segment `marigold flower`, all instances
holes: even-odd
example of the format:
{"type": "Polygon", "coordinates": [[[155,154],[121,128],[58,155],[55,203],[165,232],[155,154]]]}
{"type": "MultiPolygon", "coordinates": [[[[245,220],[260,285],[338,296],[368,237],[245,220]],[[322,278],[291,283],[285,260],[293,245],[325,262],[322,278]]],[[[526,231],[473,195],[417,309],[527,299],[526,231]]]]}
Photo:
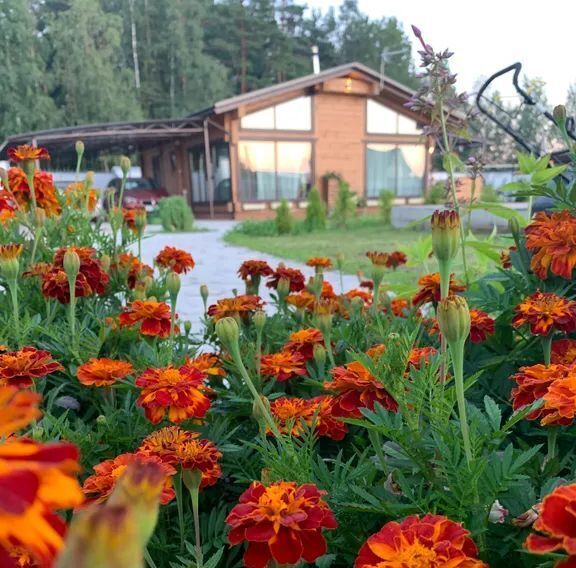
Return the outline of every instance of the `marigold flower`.
{"type": "Polygon", "coordinates": [[[438,350],[433,347],[415,347],[411,349],[408,359],[408,369],[413,368],[416,370],[420,370],[423,364],[425,365],[429,364],[430,360],[434,357],[438,355],[438,350]]]}
{"type": "Polygon", "coordinates": [[[395,298],[390,301],[390,309],[392,313],[395,317],[399,317],[406,318],[410,309],[410,306],[407,300],[400,298],[395,298]]]}
{"type": "Polygon", "coordinates": [[[266,286],[272,289],[277,289],[279,281],[286,278],[290,283],[290,293],[296,293],[305,289],[305,279],[304,275],[300,270],[296,269],[279,266],[268,279],[266,286]]]}
{"type": "Polygon", "coordinates": [[[92,189],[84,182],[77,182],[70,184],[66,187],[65,192],[66,205],[81,210],[85,209],[89,212],[94,212],[98,203],[99,194],[96,189],[92,189]]]}
{"type": "Polygon", "coordinates": [[[10,148],[8,151],[8,156],[11,161],[16,162],[20,162],[29,160],[34,161],[42,159],[50,159],[50,156],[46,148],[27,145],[19,145],[19,146],[10,148]]]}
{"type": "Polygon", "coordinates": [[[563,211],[550,213],[538,212],[531,223],[525,228],[526,240],[526,248],[533,253],[531,261],[531,269],[539,278],[544,279],[548,276],[548,272],[571,281],[573,271],[576,264],[576,219],[568,209],[563,211]]]}
{"type": "MultiPolygon", "coordinates": [[[[33,179],[35,193],[37,206],[43,209],[48,216],[58,216],[61,212],[61,207],[58,200],[58,195],[54,183],[52,175],[46,172],[40,171],[35,171],[33,179]]],[[[26,174],[21,168],[10,168],[8,172],[8,176],[10,188],[16,200],[21,207],[28,208],[31,201],[31,194],[26,174]]]]}
{"type": "Polygon", "coordinates": [[[421,518],[417,515],[409,516],[401,522],[392,521],[385,524],[379,532],[371,536],[362,547],[354,564],[354,568],[396,567],[413,566],[436,568],[487,568],[486,564],[477,559],[478,552],[469,532],[459,524],[441,515],[428,514],[421,518]]]}
{"type": "Polygon", "coordinates": [[[507,249],[500,251],[500,264],[503,269],[508,269],[512,268],[511,254],[510,253],[517,250],[517,246],[511,246],[507,249]]]}
{"type": "Polygon", "coordinates": [[[52,269],[52,265],[48,263],[43,262],[39,262],[34,264],[30,266],[29,270],[24,272],[22,276],[27,278],[30,277],[41,277],[52,269]]]}
{"type": "MultiPolygon", "coordinates": [[[[430,302],[437,303],[441,300],[440,281],[440,273],[431,273],[419,279],[418,284],[420,288],[416,294],[412,297],[412,303],[415,307],[430,302]]],[[[454,279],[454,275],[451,273],[450,280],[449,293],[454,294],[465,290],[465,286],[457,283],[454,279]]]]}
{"type": "Polygon", "coordinates": [[[539,335],[546,336],[553,330],[562,331],[568,333],[576,330],[576,302],[552,293],[544,293],[539,291],[534,294],[524,299],[524,301],[515,308],[515,315],[511,323],[516,329],[524,325],[529,325],[530,331],[533,335],[539,335]]]}
{"type": "Polygon", "coordinates": [[[292,482],[276,482],[267,487],[258,482],[253,482],[249,489],[242,494],[238,504],[232,510],[225,521],[232,527],[228,537],[231,544],[236,545],[244,541],[249,543],[243,558],[247,568],[266,568],[272,560],[281,565],[297,565],[301,560],[310,563],[325,554],[327,547],[321,529],[335,529],[337,524],[333,514],[323,497],[326,493],[317,489],[315,485],[307,484],[299,486],[292,482]]]}
{"type": "Polygon", "coordinates": [[[92,503],[100,503],[106,501],[113,491],[118,480],[124,473],[129,465],[134,463],[138,465],[149,463],[156,463],[161,465],[166,477],[160,503],[165,504],[171,501],[175,495],[172,485],[171,477],[177,472],[170,464],[162,461],[159,457],[152,455],[146,455],[142,453],[124,453],[112,459],[106,460],[94,466],[93,469],[95,473],[87,478],[84,482],[82,489],[87,498],[87,504],[92,503]]]}
{"type": "Polygon", "coordinates": [[[165,246],[158,254],[155,259],[156,264],[161,267],[166,269],[170,269],[178,274],[184,274],[193,269],[195,265],[195,262],[191,254],[181,249],[170,246],[165,246]]]}
{"type": "Polygon", "coordinates": [[[52,355],[46,351],[36,349],[32,347],[25,347],[18,351],[12,351],[0,353],[0,385],[23,387],[27,387],[32,386],[35,380],[42,378],[50,374],[63,370],[62,365],[52,359],[52,355]]]}
{"type": "Polygon", "coordinates": [[[184,366],[193,368],[209,376],[226,376],[226,371],[222,368],[222,364],[218,356],[213,353],[203,353],[193,359],[186,359],[184,366]]]}
{"type": "Polygon", "coordinates": [[[141,388],[141,393],[137,403],[145,409],[146,418],[154,424],[159,423],[167,413],[169,422],[178,423],[191,418],[203,418],[210,406],[210,400],[205,396],[203,386],[205,374],[193,368],[185,366],[179,368],[169,367],[157,369],[148,369],[136,379],[135,386],[141,388]]]}
{"type": "Polygon", "coordinates": [[[345,436],[348,430],[347,425],[338,418],[334,413],[335,401],[335,397],[328,395],[322,395],[310,399],[309,403],[313,409],[315,417],[315,430],[319,437],[327,437],[336,441],[341,441],[345,436]]]}
{"type": "Polygon", "coordinates": [[[72,246],[68,247],[63,247],[57,250],[54,256],[53,266],[64,270],[64,259],[67,252],[73,252],[77,254],[80,261],[79,273],[83,275],[91,290],[90,294],[103,294],[109,281],[109,276],[102,268],[100,260],[94,257],[96,250],[91,247],[81,247],[72,246]]]}
{"type": "Polygon", "coordinates": [[[358,289],[352,289],[347,291],[344,295],[345,298],[350,301],[355,298],[360,298],[364,304],[365,307],[370,305],[372,302],[372,294],[366,291],[358,289]]]}
{"type": "Polygon", "coordinates": [[[495,321],[485,312],[478,309],[470,309],[471,328],[470,329],[470,338],[473,343],[477,343],[485,341],[488,336],[494,334],[495,328],[495,321]]]}
{"type": "Polygon", "coordinates": [[[15,212],[12,210],[4,209],[0,208],[0,225],[5,226],[9,225],[7,224],[15,218],[15,212]]]}
{"type": "Polygon", "coordinates": [[[231,298],[225,298],[217,301],[217,303],[210,306],[207,312],[216,321],[225,317],[245,317],[252,312],[264,309],[263,308],[264,304],[259,296],[251,295],[242,295],[231,298]]]}
{"type": "Polygon", "coordinates": [[[5,438],[13,434],[41,416],[41,412],[38,408],[41,398],[38,394],[26,391],[20,390],[16,387],[10,387],[0,387],[0,438],[5,438]]]}
{"type": "MultiPolygon", "coordinates": [[[[149,300],[136,300],[128,306],[124,307],[122,312],[119,316],[119,323],[121,327],[131,326],[139,324],[139,330],[142,335],[155,336],[162,338],[168,337],[170,333],[171,314],[169,305],[164,302],[160,302],[149,300]]],[[[179,327],[175,325],[175,332],[179,334],[179,327]]]]}
{"type": "Polygon", "coordinates": [[[384,354],[386,350],[386,346],[383,344],[376,344],[371,347],[366,351],[366,355],[370,356],[369,357],[375,361],[378,361],[384,354]]]}
{"type": "Polygon", "coordinates": [[[560,380],[556,380],[551,383],[543,397],[544,403],[544,411],[541,423],[543,425],[567,425],[572,423],[576,415],[576,371],[571,368],[566,377],[560,380]]]}
{"type": "Polygon", "coordinates": [[[254,279],[256,277],[260,278],[263,277],[267,277],[273,274],[274,271],[272,269],[266,261],[258,260],[247,260],[242,263],[238,271],[238,274],[242,280],[254,279]]]}
{"type": "Polygon", "coordinates": [[[118,255],[117,260],[112,266],[113,269],[125,273],[127,282],[128,288],[133,290],[139,282],[143,281],[147,277],[153,277],[154,273],[154,269],[150,266],[142,262],[135,256],[131,253],[123,253],[118,255]]]}
{"type": "Polygon", "coordinates": [[[306,261],[306,265],[313,268],[318,269],[327,269],[331,267],[332,263],[330,259],[326,257],[311,257],[306,261]]]}
{"type": "Polygon", "coordinates": [[[136,234],[144,230],[146,223],[146,211],[144,207],[134,207],[127,209],[129,208],[122,209],[122,213],[124,222],[130,231],[136,234]]]}
{"type": "Polygon", "coordinates": [[[284,346],[283,351],[291,353],[298,353],[307,361],[314,359],[314,345],[319,344],[324,345],[324,340],[321,331],[315,328],[308,328],[291,333],[287,342],[284,346]]]}
{"type": "Polygon", "coordinates": [[[286,297],[286,303],[293,306],[299,310],[307,310],[311,311],[314,307],[315,303],[315,296],[309,292],[304,290],[299,293],[291,294],[286,297]]]}
{"type": "MultiPolygon", "coordinates": [[[[47,298],[54,298],[64,305],[70,303],[70,291],[68,277],[63,269],[59,268],[50,268],[48,271],[42,274],[42,294],[47,298]]],[[[76,297],[86,297],[92,295],[92,289],[88,283],[84,274],[79,273],[76,278],[75,283],[75,293],[76,297]]]]}
{"type": "Polygon", "coordinates": [[[367,288],[369,290],[373,290],[374,288],[374,283],[372,280],[366,279],[361,279],[359,283],[359,287],[363,288],[367,288]]]}
{"type": "Polygon", "coordinates": [[[367,408],[374,411],[376,401],[389,411],[396,411],[398,407],[397,403],[384,386],[360,361],[354,361],[343,366],[332,368],[331,373],[334,380],[324,382],[324,389],[334,391],[338,394],[334,397],[334,416],[359,418],[363,417],[360,408],[367,408]]]}
{"type": "Polygon", "coordinates": [[[540,534],[534,533],[530,534],[525,542],[526,549],[533,554],[548,554],[554,552],[564,552],[572,556],[568,559],[562,560],[554,565],[566,567],[573,565],[574,555],[576,555],[576,524],[575,520],[576,502],[576,484],[561,485],[555,489],[543,499],[540,509],[540,514],[532,527],[540,534]]]}
{"type": "Polygon", "coordinates": [[[403,252],[399,251],[394,251],[390,253],[389,252],[385,267],[395,269],[402,265],[406,264],[407,260],[407,256],[403,252]]]}
{"type": "Polygon", "coordinates": [[[262,377],[273,377],[279,382],[283,382],[301,376],[305,376],[307,372],[305,364],[306,360],[300,353],[289,351],[282,351],[274,354],[262,355],[260,362],[260,369],[262,377]]]}
{"type": "Polygon", "coordinates": [[[190,437],[176,447],[175,454],[177,462],[183,470],[187,470],[196,471],[201,473],[201,481],[199,489],[211,486],[217,483],[222,474],[219,462],[222,454],[213,443],[207,440],[201,440],[190,437]]]}
{"type": "Polygon", "coordinates": [[[178,426],[168,426],[155,431],[148,435],[143,441],[138,450],[139,453],[156,456],[162,461],[171,465],[176,465],[178,462],[177,449],[189,441],[198,437],[197,433],[184,430],[178,426]]]}
{"type": "Polygon", "coordinates": [[[387,266],[389,255],[388,253],[379,251],[369,251],[365,253],[365,254],[373,265],[378,266],[387,266]]]}
{"type": "Polygon", "coordinates": [[[16,244],[12,243],[10,244],[0,245],[0,262],[5,261],[9,261],[17,258],[21,255],[23,248],[23,244],[16,244]]]}
{"type": "Polygon", "coordinates": [[[106,358],[92,358],[77,368],[77,378],[82,384],[92,386],[111,386],[117,381],[124,378],[133,372],[134,368],[130,363],[106,358]]]}
{"type": "Polygon", "coordinates": [[[561,339],[552,342],[551,349],[551,362],[556,364],[571,365],[576,363],[576,339],[561,339]]]}

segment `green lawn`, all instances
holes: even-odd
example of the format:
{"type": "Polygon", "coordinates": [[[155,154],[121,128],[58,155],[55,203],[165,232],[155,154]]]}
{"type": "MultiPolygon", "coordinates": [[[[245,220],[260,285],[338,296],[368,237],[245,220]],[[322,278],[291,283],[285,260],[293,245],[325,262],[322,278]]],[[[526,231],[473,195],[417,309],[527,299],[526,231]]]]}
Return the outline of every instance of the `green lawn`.
{"type": "MultiPolygon", "coordinates": [[[[428,272],[437,271],[436,261],[427,257],[430,250],[429,232],[406,230],[383,226],[374,219],[355,220],[348,229],[329,229],[324,231],[283,236],[262,236],[246,235],[234,230],[225,237],[227,242],[288,259],[303,262],[312,256],[327,256],[334,260],[339,252],[344,256],[344,272],[352,274],[362,271],[366,276],[370,276],[370,263],[364,254],[370,250],[387,251],[400,250],[408,254],[408,266],[387,273],[383,286],[403,295],[411,294],[417,287],[417,278],[428,272]]],[[[484,267],[478,264],[486,261],[477,258],[475,253],[470,251],[466,257],[476,272],[484,267]]],[[[460,263],[456,263],[455,270],[458,277],[460,271],[460,263]]]]}

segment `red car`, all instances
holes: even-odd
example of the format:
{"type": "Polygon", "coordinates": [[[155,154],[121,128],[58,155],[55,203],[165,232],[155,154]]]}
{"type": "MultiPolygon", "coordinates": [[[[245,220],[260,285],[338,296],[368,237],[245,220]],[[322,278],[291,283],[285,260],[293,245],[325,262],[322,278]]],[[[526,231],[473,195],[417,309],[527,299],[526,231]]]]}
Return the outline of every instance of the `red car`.
{"type": "MultiPolygon", "coordinates": [[[[126,208],[143,207],[149,212],[155,210],[160,199],[170,196],[165,189],[158,187],[151,179],[140,177],[142,178],[127,178],[125,185],[122,206],[126,208]]],[[[110,193],[114,194],[115,204],[120,197],[121,179],[116,177],[109,183],[103,205],[107,208],[109,204],[110,193]]]]}

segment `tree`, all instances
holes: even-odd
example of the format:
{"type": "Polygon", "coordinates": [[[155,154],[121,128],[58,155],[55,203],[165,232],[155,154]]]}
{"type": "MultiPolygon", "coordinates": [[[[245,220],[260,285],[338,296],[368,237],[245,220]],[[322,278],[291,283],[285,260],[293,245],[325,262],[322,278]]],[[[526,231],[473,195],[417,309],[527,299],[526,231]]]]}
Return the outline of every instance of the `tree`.
{"type": "Polygon", "coordinates": [[[569,87],[567,93],[566,102],[565,104],[568,117],[572,117],[576,119],[576,83],[572,83],[569,87]]]}

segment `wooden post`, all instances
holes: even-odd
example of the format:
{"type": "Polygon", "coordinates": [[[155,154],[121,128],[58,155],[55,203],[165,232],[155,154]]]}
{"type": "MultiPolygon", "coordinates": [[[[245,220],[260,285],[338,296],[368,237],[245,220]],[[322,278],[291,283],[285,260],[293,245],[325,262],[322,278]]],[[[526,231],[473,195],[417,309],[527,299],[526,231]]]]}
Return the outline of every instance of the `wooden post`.
{"type": "Polygon", "coordinates": [[[211,154],[208,124],[208,118],[205,118],[203,122],[204,145],[205,153],[205,161],[207,182],[208,186],[209,202],[210,218],[214,219],[214,190],[212,166],[211,154]]]}

